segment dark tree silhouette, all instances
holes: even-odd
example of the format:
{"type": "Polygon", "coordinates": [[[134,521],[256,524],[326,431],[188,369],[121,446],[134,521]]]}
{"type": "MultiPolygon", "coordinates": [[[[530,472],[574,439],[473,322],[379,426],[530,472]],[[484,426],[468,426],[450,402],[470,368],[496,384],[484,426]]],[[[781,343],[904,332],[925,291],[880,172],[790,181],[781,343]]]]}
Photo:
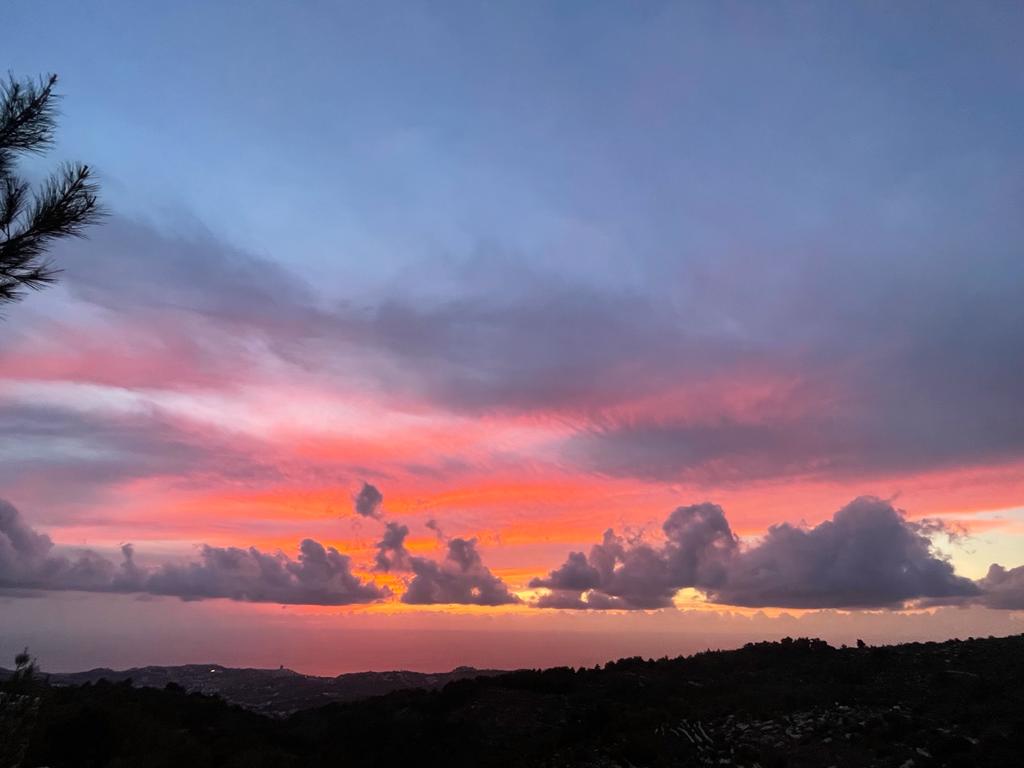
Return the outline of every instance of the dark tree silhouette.
{"type": "Polygon", "coordinates": [[[12,677],[13,680],[23,682],[30,682],[34,680],[38,667],[36,661],[30,654],[27,647],[22,652],[16,655],[15,660],[16,667],[12,677]]]}
{"type": "Polygon", "coordinates": [[[82,236],[84,229],[104,215],[97,199],[97,187],[87,164],[65,163],[36,190],[16,174],[15,162],[19,154],[42,154],[52,146],[59,97],[54,91],[58,76],[50,75],[37,81],[28,80],[20,81],[11,76],[0,84],[0,305],[19,300],[27,289],[39,289],[54,282],[59,271],[46,257],[47,248],[60,238],[82,236]]]}
{"type": "Polygon", "coordinates": [[[0,686],[0,691],[17,694],[23,694],[31,692],[43,680],[38,673],[39,669],[35,658],[29,653],[30,649],[26,648],[15,656],[15,669],[0,686]]]}

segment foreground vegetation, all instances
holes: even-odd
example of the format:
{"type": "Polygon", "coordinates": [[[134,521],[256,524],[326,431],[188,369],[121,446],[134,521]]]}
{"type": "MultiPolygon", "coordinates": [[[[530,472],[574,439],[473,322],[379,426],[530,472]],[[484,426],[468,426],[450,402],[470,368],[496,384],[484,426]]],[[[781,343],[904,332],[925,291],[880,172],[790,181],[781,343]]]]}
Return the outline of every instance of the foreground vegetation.
{"type": "Polygon", "coordinates": [[[1016,764],[1024,750],[1024,635],[1011,637],[869,648],[833,648],[822,641],[802,639],[749,645],[739,650],[660,660],[624,659],[596,669],[524,671],[451,683],[436,691],[415,690],[298,712],[275,720],[179,687],[137,688],[126,682],[57,687],[25,680],[6,699],[37,707],[22,764],[28,768],[39,766],[393,766],[405,764],[459,766],[762,766],[1000,766],[1016,764]]]}

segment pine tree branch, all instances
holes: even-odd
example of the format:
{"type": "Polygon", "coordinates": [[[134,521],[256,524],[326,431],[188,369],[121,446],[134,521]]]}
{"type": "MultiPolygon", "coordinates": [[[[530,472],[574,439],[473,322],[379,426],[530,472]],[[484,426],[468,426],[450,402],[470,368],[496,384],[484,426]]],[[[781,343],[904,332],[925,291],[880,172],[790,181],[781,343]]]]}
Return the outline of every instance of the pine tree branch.
{"type": "Polygon", "coordinates": [[[57,76],[52,74],[36,83],[31,81],[19,82],[9,75],[7,81],[0,85],[0,148],[14,151],[43,152],[52,145],[57,113],[56,101],[58,97],[52,91],[57,82],[57,76]]]}
{"type": "Polygon", "coordinates": [[[39,289],[54,282],[59,272],[44,256],[47,249],[57,239],[82,236],[85,228],[101,219],[105,215],[98,202],[98,188],[87,165],[65,164],[33,194],[28,184],[13,172],[15,158],[19,152],[40,153],[52,146],[57,114],[56,74],[37,81],[18,81],[9,75],[6,81],[0,82],[0,304],[21,299],[25,289],[39,289]]]}
{"type": "MultiPolygon", "coordinates": [[[[52,283],[60,271],[41,258],[53,240],[65,237],[81,237],[86,227],[99,221],[104,215],[97,198],[97,186],[91,179],[91,171],[86,165],[67,165],[49,179],[34,197],[30,206],[17,220],[23,222],[21,227],[7,230],[7,236],[0,244],[0,303],[16,300],[23,296],[22,288],[39,289],[52,283]]],[[[15,183],[22,201],[17,207],[22,208],[26,191],[15,183]]]]}

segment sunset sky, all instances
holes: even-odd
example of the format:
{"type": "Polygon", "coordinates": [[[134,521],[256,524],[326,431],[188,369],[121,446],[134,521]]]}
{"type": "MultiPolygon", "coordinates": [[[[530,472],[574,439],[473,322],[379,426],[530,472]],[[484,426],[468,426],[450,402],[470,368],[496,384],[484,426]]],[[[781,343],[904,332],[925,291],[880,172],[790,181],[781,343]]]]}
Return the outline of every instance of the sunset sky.
{"type": "Polygon", "coordinates": [[[34,179],[64,159],[94,166],[110,216],[87,237],[55,247],[62,283],[3,309],[0,345],[0,667],[29,643],[46,669],[212,661],[332,673],[360,669],[591,664],[621,655],[663,655],[801,633],[843,642],[1024,632],[1024,543],[1024,6],[1006,3],[642,3],[14,2],[4,7],[5,65],[17,78],[57,72],[64,100],[56,149],[20,165],[34,179]]]}

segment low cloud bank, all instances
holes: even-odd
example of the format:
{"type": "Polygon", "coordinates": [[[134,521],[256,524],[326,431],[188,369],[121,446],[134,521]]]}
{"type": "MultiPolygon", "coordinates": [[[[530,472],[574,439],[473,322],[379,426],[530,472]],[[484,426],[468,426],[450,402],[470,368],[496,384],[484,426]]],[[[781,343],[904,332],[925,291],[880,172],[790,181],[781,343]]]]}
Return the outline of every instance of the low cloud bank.
{"type": "Polygon", "coordinates": [[[904,513],[881,499],[862,496],[836,512],[833,518],[808,529],[786,523],[772,526],[760,541],[747,548],[741,547],[719,506],[706,504],[678,508],[663,524],[664,543],[628,542],[609,529],[589,553],[575,552],[546,577],[532,580],[529,586],[549,590],[533,603],[538,607],[577,609],[650,609],[670,606],[678,589],[696,588],[712,603],[752,607],[827,608],[897,608],[914,601],[940,601],[947,604],[982,604],[993,608],[1024,609],[1024,567],[1008,570],[994,564],[985,578],[974,582],[955,573],[951,563],[934,549],[929,536],[946,530],[936,522],[907,520],[904,513]]]}
{"type": "Polygon", "coordinates": [[[309,538],[301,542],[297,558],[293,559],[281,552],[262,552],[254,547],[247,548],[201,546],[199,560],[181,564],[166,564],[157,568],[142,568],[135,563],[133,546],[129,544],[122,546],[122,561],[118,564],[88,549],[71,557],[55,553],[50,538],[31,529],[12,505],[0,499],[0,588],[142,593],[173,596],[186,600],[225,598],[240,601],[292,604],[339,605],[370,602],[388,597],[391,590],[361,580],[351,572],[350,558],[309,538]]]}
{"type": "MultiPolygon", "coordinates": [[[[14,506],[0,499],[0,589],[55,590],[151,594],[193,600],[224,598],[238,601],[287,604],[338,605],[367,603],[392,597],[391,589],[363,580],[352,572],[350,557],[311,539],[303,539],[295,559],[281,552],[265,552],[252,548],[201,546],[197,560],[146,568],[137,565],[132,544],[123,545],[120,563],[87,549],[72,555],[58,554],[50,538],[31,529],[14,506]]],[[[377,488],[365,482],[354,503],[358,515],[383,521],[385,528],[377,547],[373,571],[409,574],[401,601],[410,604],[462,604],[494,606],[521,602],[483,563],[475,539],[445,538],[446,554],[441,561],[412,555],[404,546],[410,528],[397,522],[382,520],[383,495],[377,488]]],[[[427,526],[441,537],[437,523],[427,526]]]]}
{"type": "MultiPolygon", "coordinates": [[[[609,529],[589,553],[571,552],[561,566],[529,583],[530,588],[545,590],[531,605],[539,608],[644,610],[670,607],[679,589],[697,588],[711,603],[736,606],[817,609],[899,608],[909,605],[980,605],[995,609],[1024,610],[1024,566],[1008,569],[994,563],[984,578],[974,581],[956,574],[951,563],[933,547],[930,536],[950,532],[934,521],[912,521],[885,500],[861,496],[815,527],[773,525],[759,541],[743,547],[719,505],[707,503],[681,507],[672,512],[661,527],[665,538],[658,544],[621,536],[609,529]]],[[[393,597],[391,590],[353,574],[350,557],[309,538],[301,541],[297,557],[251,548],[201,546],[196,560],[147,568],[137,564],[132,544],[123,545],[119,562],[87,549],[70,555],[58,553],[49,537],[32,529],[12,505],[0,499],[0,589],[71,590],[176,596],[184,600],[223,598],[239,601],[287,604],[341,605],[372,602],[393,597]]],[[[446,546],[442,560],[414,555],[405,547],[410,528],[380,515],[384,495],[368,483],[359,494],[372,502],[358,513],[384,523],[373,564],[374,572],[401,574],[406,586],[400,602],[419,605],[454,604],[496,606],[523,602],[483,562],[475,538],[445,537],[436,523],[428,526],[446,546]]]]}

